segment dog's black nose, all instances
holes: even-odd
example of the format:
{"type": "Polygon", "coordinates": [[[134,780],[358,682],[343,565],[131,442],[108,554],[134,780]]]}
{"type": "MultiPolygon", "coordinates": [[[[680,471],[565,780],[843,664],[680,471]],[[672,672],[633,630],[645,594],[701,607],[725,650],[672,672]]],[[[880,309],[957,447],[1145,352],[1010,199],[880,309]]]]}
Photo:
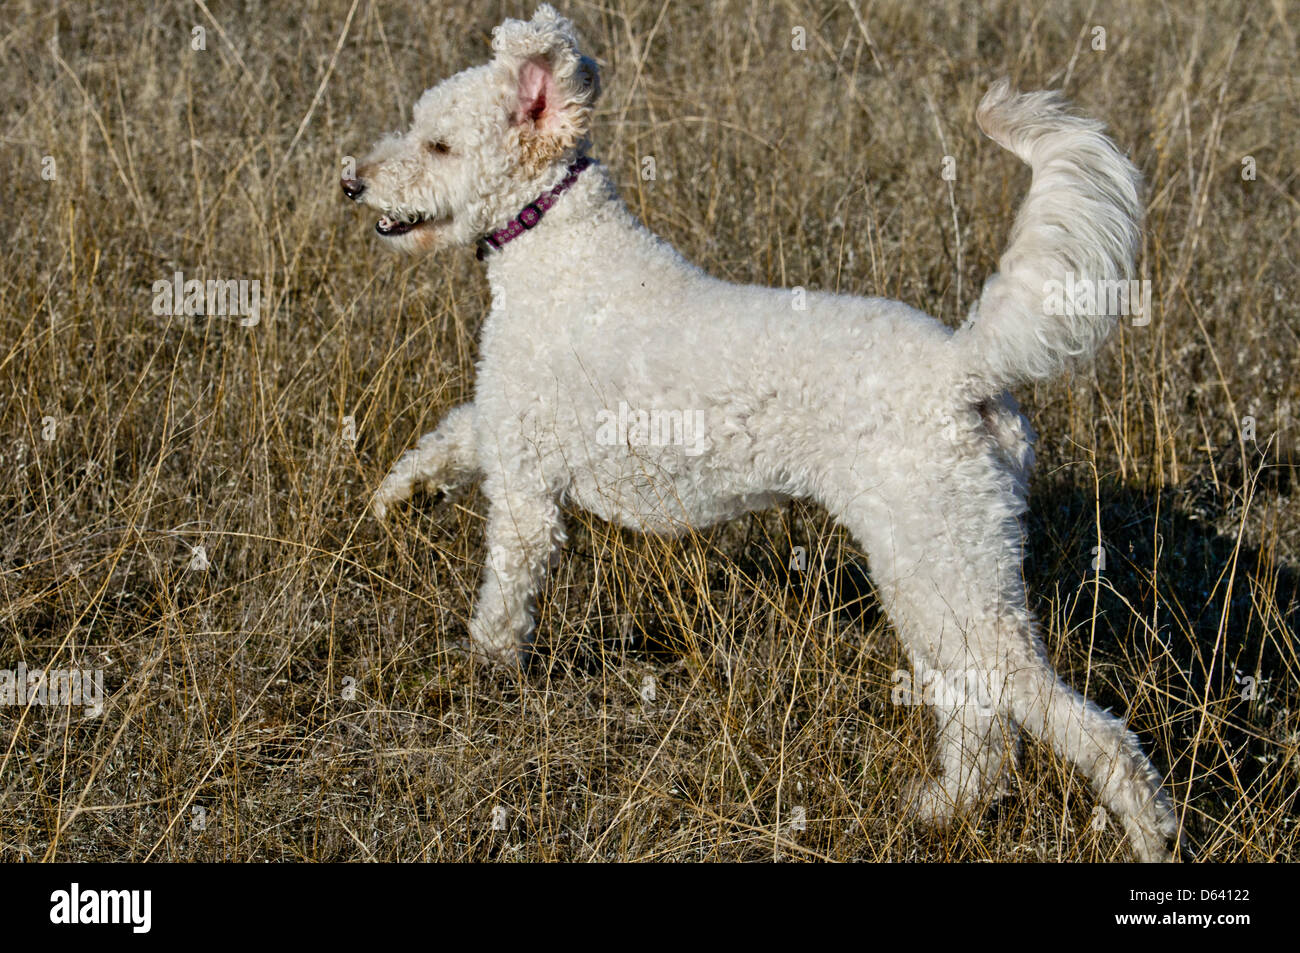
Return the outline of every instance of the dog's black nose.
{"type": "Polygon", "coordinates": [[[365,184],[360,180],[349,178],[343,178],[341,181],[341,187],[346,196],[354,200],[359,199],[365,189],[365,184]]]}

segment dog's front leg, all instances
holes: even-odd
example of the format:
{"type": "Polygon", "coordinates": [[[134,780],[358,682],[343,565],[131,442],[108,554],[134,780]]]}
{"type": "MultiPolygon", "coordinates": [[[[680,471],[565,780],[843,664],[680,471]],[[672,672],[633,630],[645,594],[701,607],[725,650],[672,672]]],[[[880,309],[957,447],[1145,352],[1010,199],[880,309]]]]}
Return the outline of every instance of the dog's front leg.
{"type": "Polygon", "coordinates": [[[450,488],[473,477],[479,470],[474,433],[475,408],[471,402],[456,407],[447,414],[436,429],[420,438],[416,447],[401,456],[376,492],[372,501],[372,511],[377,518],[383,519],[392,504],[409,499],[417,485],[423,484],[435,490],[450,488]]]}
{"type": "Polygon", "coordinates": [[[471,619],[470,632],[476,649],[486,655],[513,664],[527,645],[533,628],[533,601],[544,579],[550,560],[564,540],[563,523],[557,503],[553,498],[539,495],[507,493],[491,500],[486,535],[487,555],[479,601],[471,619]]]}

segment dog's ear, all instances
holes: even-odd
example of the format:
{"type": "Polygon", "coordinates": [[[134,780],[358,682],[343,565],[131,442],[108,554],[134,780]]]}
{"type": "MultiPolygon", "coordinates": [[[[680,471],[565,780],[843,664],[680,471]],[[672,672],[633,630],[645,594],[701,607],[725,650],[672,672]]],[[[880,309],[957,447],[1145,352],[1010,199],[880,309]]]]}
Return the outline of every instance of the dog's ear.
{"type": "Polygon", "coordinates": [[[586,137],[589,128],[591,108],[599,94],[599,75],[596,63],[580,52],[572,23],[547,4],[542,4],[531,21],[507,20],[493,31],[493,47],[496,57],[516,91],[517,101],[512,114],[512,122],[518,133],[523,162],[539,169],[575,150],[586,137]]]}

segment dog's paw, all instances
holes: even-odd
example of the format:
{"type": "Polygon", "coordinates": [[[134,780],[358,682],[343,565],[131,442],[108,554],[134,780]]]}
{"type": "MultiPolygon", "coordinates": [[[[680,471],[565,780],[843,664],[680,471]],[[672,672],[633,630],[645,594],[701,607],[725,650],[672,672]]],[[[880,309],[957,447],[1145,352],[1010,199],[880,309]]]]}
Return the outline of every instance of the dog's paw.
{"type": "Polygon", "coordinates": [[[932,827],[943,828],[961,811],[963,806],[958,798],[953,795],[939,778],[919,776],[911,779],[905,784],[902,795],[902,805],[906,813],[914,819],[932,827]]]}
{"type": "MultiPolygon", "coordinates": [[[[409,480],[395,473],[386,478],[372,497],[370,508],[372,515],[378,520],[383,521],[390,512],[393,505],[410,499],[414,494],[415,485],[409,480]]],[[[452,497],[457,487],[453,485],[432,481],[424,481],[419,484],[420,489],[432,496],[436,504],[452,497]]]]}
{"type": "Polygon", "coordinates": [[[421,484],[422,491],[433,498],[433,502],[438,503],[455,498],[457,494],[458,485],[435,481],[426,481],[421,484]]]}
{"type": "Polygon", "coordinates": [[[1162,793],[1142,818],[1124,817],[1122,822],[1135,857],[1141,863],[1171,863],[1180,857],[1181,847],[1176,816],[1167,798],[1162,793]]]}
{"type": "Polygon", "coordinates": [[[376,492],[373,496],[370,503],[370,510],[371,514],[376,520],[381,522],[386,519],[390,511],[391,498],[384,494],[381,486],[381,490],[376,492]]]}
{"type": "Polygon", "coordinates": [[[920,776],[912,778],[905,784],[902,799],[904,809],[915,820],[936,828],[942,828],[958,816],[978,813],[1010,793],[1010,778],[1005,774],[994,778],[990,776],[979,780],[968,778],[964,784],[957,783],[945,776],[920,776]]]}
{"type": "Polygon", "coordinates": [[[1123,824],[1136,860],[1143,863],[1168,863],[1175,861],[1178,851],[1178,845],[1175,835],[1162,830],[1155,830],[1136,821],[1126,819],[1123,824]]]}
{"type": "Polygon", "coordinates": [[[470,646],[473,654],[481,660],[516,670],[525,660],[525,644],[511,632],[487,625],[480,620],[475,619],[470,622],[470,646]]]}
{"type": "Polygon", "coordinates": [[[372,497],[370,505],[371,512],[377,520],[382,521],[388,516],[394,504],[405,501],[412,496],[412,487],[410,481],[395,474],[390,474],[381,484],[372,497]]]}

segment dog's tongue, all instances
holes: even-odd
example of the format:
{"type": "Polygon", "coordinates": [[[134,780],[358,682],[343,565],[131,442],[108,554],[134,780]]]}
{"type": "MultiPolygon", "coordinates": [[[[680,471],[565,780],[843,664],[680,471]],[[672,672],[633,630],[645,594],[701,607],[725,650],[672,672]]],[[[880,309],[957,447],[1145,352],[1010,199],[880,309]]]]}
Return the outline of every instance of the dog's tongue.
{"type": "Polygon", "coordinates": [[[379,224],[381,228],[388,229],[393,227],[398,223],[386,215],[382,215],[379,220],[379,224]]]}

